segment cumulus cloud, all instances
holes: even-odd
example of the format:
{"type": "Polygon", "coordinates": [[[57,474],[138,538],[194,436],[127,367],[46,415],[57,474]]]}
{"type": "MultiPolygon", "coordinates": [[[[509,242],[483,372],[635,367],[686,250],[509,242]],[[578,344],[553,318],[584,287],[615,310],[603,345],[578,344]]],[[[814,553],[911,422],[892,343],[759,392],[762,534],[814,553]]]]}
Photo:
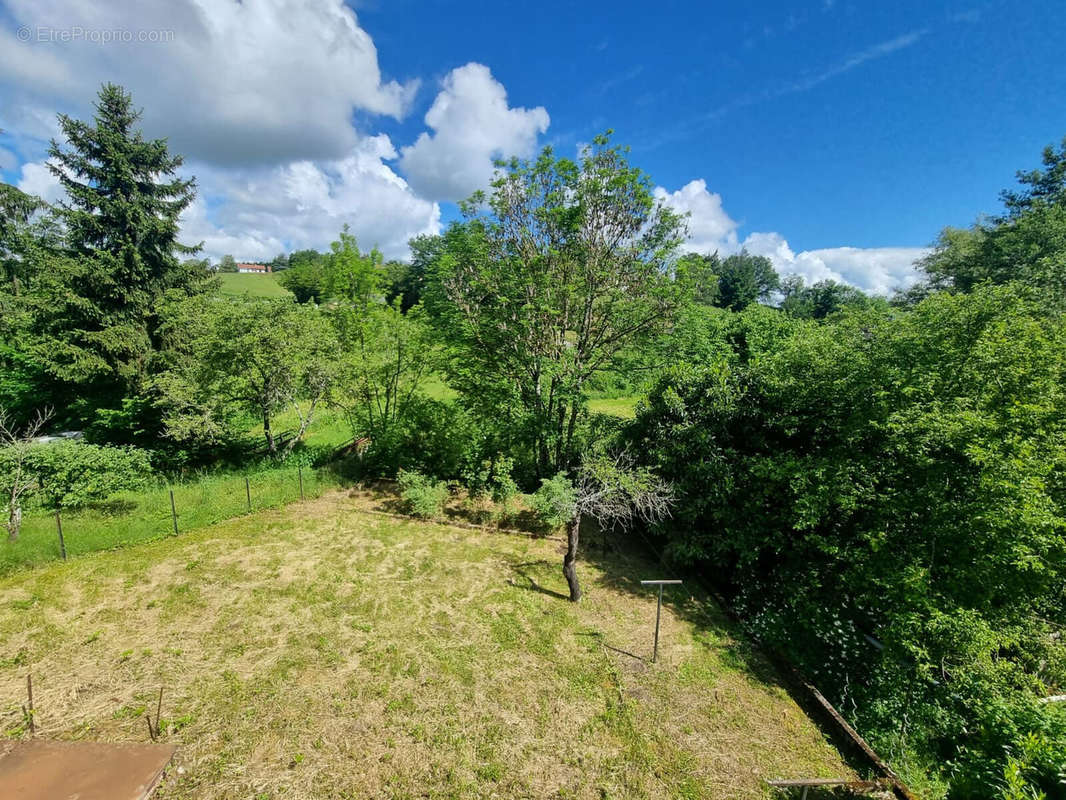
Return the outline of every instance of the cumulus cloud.
{"type": "Polygon", "coordinates": [[[683,248],[688,251],[709,254],[717,251],[727,255],[738,248],[737,230],[739,226],[724,210],[721,196],[708,190],[704,179],[696,179],[674,192],[670,192],[662,187],[655,187],[654,197],[677,213],[687,214],[688,238],[683,248]]]}
{"type": "Polygon", "coordinates": [[[677,212],[688,214],[688,237],[682,249],[690,252],[707,253],[717,252],[724,257],[745,248],[749,252],[768,257],[781,275],[798,274],[808,283],[826,280],[848,283],[871,293],[888,294],[898,288],[906,288],[918,280],[918,273],[912,264],[928,252],[925,248],[890,247],[880,248],[840,247],[794,252],[785,237],[776,232],[753,232],[741,241],[738,235],[740,224],[732,219],[724,208],[721,196],[709,190],[704,179],[697,179],[672,192],[662,187],[655,187],[655,198],[677,212]]]}
{"type": "Polygon", "coordinates": [[[823,280],[830,280],[851,284],[870,293],[886,295],[897,289],[910,287],[920,278],[913,264],[929,251],[925,248],[893,247],[871,248],[841,247],[810,250],[794,253],[786,240],[778,233],[753,233],[744,240],[743,246],[750,252],[770,258],[778,272],[784,275],[797,274],[803,277],[808,284],[823,280]]]}
{"type": "Polygon", "coordinates": [[[65,197],[64,191],[59,181],[44,163],[25,163],[20,170],[20,177],[16,185],[18,189],[28,194],[39,197],[49,203],[54,204],[65,197]]]}
{"type": "Polygon", "coordinates": [[[387,258],[406,258],[409,254],[407,243],[412,236],[440,231],[440,206],[415,195],[405,181],[385,162],[398,156],[388,136],[380,135],[362,139],[345,158],[323,162],[300,161],[274,168],[243,171],[198,171],[201,196],[182,218],[182,236],[188,242],[204,241],[204,254],[215,260],[228,253],[240,259],[267,259],[281,251],[307,247],[322,248],[336,236],[346,222],[363,248],[379,247],[387,258]]]}
{"type": "MultiPolygon", "coordinates": [[[[266,260],[281,252],[305,248],[324,249],[347,223],[364,250],[376,246],[389,258],[408,258],[408,240],[416,235],[440,233],[440,206],[415,195],[405,181],[385,162],[398,156],[388,136],[382,135],[361,139],[347,156],[332,161],[299,161],[280,166],[219,169],[202,164],[192,166],[185,171],[197,176],[198,196],[181,217],[181,240],[187,244],[204,243],[203,257],[216,261],[228,253],[240,260],[266,260]]],[[[44,163],[24,163],[17,188],[54,203],[64,197],[62,188],[44,163]]]]}
{"type": "Polygon", "coordinates": [[[342,159],[358,142],[351,117],[355,110],[401,118],[408,111],[418,84],[382,80],[374,44],[343,0],[122,0],[102,4],[68,0],[7,0],[7,9],[15,24],[0,33],[0,86],[4,89],[6,110],[0,113],[0,127],[23,128],[11,109],[57,106],[83,117],[101,81],[117,81],[132,91],[136,103],[144,107],[144,128],[149,135],[169,137],[173,151],[213,164],[279,163],[297,159],[342,159]],[[91,41],[91,32],[129,32],[134,41],[91,41]],[[82,39],[61,42],[49,38],[80,28],[82,39]],[[28,26],[31,41],[19,42],[13,33],[18,26],[28,26]],[[157,41],[138,41],[142,34],[156,37],[157,41]]]}
{"type": "Polygon", "coordinates": [[[416,192],[432,200],[462,200],[476,190],[487,187],[494,172],[493,160],[502,157],[530,157],[535,150],[538,136],[546,131],[550,122],[549,114],[542,106],[531,109],[509,107],[506,88],[493,77],[488,67],[472,62],[451,71],[443,81],[443,87],[425,117],[425,123],[433,132],[422,133],[413,145],[404,148],[400,165],[416,192]]]}

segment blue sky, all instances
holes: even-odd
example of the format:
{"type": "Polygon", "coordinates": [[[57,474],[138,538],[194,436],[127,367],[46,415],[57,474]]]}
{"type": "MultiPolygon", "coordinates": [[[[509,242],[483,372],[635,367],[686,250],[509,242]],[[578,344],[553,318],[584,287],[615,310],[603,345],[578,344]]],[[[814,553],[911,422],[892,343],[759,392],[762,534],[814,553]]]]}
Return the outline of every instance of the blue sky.
{"type": "Polygon", "coordinates": [[[1041,148],[1066,136],[1066,70],[1062,69],[1062,2],[928,2],[594,3],[368,2],[261,0],[150,0],[99,4],[1,0],[0,58],[0,164],[6,180],[49,193],[40,164],[51,114],[85,112],[95,86],[110,78],[132,88],[150,134],[168,135],[200,179],[203,200],[189,216],[187,233],[205,241],[208,254],[258,258],[290,246],[325,246],[339,225],[349,221],[363,243],[402,257],[407,236],[438,229],[455,215],[454,199],[487,179],[492,155],[528,155],[547,143],[566,155],[609,126],[653,179],[664,201],[692,214],[692,248],[731,251],[743,246],[771,256],[781,271],[841,279],[881,292],[913,279],[909,264],[945,225],[967,225],[980,213],[998,210],[997,193],[1012,182],[1015,170],[1037,165],[1041,148]],[[55,42],[38,32],[73,27],[171,32],[167,42],[55,42]],[[18,41],[19,27],[30,27],[31,42],[18,41]]]}

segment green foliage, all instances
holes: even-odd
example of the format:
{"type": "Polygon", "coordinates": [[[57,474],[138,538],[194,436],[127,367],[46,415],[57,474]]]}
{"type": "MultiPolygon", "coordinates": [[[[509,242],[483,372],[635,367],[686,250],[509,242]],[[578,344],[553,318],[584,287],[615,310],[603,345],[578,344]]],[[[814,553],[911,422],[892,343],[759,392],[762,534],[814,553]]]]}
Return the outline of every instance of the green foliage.
{"type": "Polygon", "coordinates": [[[577,489],[565,473],[557,473],[554,477],[542,479],[540,486],[530,499],[531,506],[543,526],[549,530],[556,530],[573,519],[578,507],[577,489]]]}
{"type": "Polygon", "coordinates": [[[426,519],[437,519],[442,516],[445,504],[449,495],[449,489],[445,482],[436,480],[416,471],[400,470],[397,476],[400,492],[408,512],[416,516],[426,519]]]}
{"type": "Polygon", "coordinates": [[[305,303],[310,301],[321,303],[327,292],[326,282],[327,278],[326,266],[328,257],[314,250],[294,251],[289,257],[289,267],[278,278],[279,283],[294,294],[298,302],[305,303]]]}
{"type": "Polygon", "coordinates": [[[332,383],[336,341],[328,321],[317,308],[297,304],[290,299],[195,297],[175,300],[164,308],[168,368],[155,381],[169,437],[179,442],[223,443],[241,428],[246,415],[262,420],[267,447],[272,454],[278,450],[272,419],[285,408],[292,408],[300,417],[300,428],[288,448],[301,438],[332,383]],[[301,400],[308,404],[305,412],[301,400]]]}
{"type": "Polygon", "coordinates": [[[1003,800],[1045,800],[1062,796],[1066,783],[1066,762],[1062,753],[1043,733],[1029,733],[1018,742],[1017,746],[1009,751],[1006,763],[1003,767],[1003,777],[999,798],[1003,800]]]}
{"type": "Polygon", "coordinates": [[[1062,590],[1066,560],[1066,323],[1013,287],[979,289],[968,296],[933,295],[909,312],[850,311],[830,325],[793,322],[771,309],[746,317],[731,335],[739,357],[709,369],[680,369],[663,379],[649,395],[632,430],[633,447],[679,489],[678,524],[668,529],[669,550],[678,560],[710,562],[718,575],[727,575],[735,603],[761,638],[793,657],[883,750],[902,759],[911,752],[952,784],[952,798],[984,797],[1003,772],[1004,750],[1035,730],[1046,733],[1058,753],[1066,753],[1066,735],[1051,726],[1037,699],[1066,684],[1066,659],[1056,621],[1066,617],[1062,590]]]}
{"type": "Polygon", "coordinates": [[[819,281],[810,286],[805,286],[801,276],[789,276],[782,285],[783,297],[780,308],[787,314],[793,317],[811,319],[824,319],[847,308],[856,309],[868,308],[873,304],[873,300],[856,287],[830,280],[819,281]]]}
{"type": "Polygon", "coordinates": [[[600,135],[576,163],[545,150],[536,161],[510,161],[493,183],[491,196],[476,195],[464,206],[468,221],[447,231],[427,302],[450,349],[448,377],[468,407],[499,428],[501,441],[540,478],[571,467],[578,457],[575,444],[584,405],[584,391],[593,377],[607,368],[618,353],[643,333],[663,327],[684,297],[684,287],[673,279],[673,257],[684,233],[682,220],[655,200],[648,177],[628,163],[627,151],[600,135]]]}
{"type": "Polygon", "coordinates": [[[337,372],[337,390],[333,396],[333,403],[345,411],[355,435],[368,435],[377,440],[387,439],[396,427],[406,425],[412,406],[419,402],[421,387],[434,365],[436,353],[430,331],[417,309],[405,315],[401,312],[398,301],[393,305],[373,301],[367,305],[339,304],[329,312],[342,352],[337,372]]]}
{"type": "Polygon", "coordinates": [[[237,273],[238,271],[237,263],[234,257],[229,254],[225,254],[221,259],[218,266],[218,271],[221,273],[237,273]]]}
{"type": "MultiPolygon", "coordinates": [[[[34,446],[27,455],[27,469],[36,476],[39,491],[48,507],[69,509],[78,508],[107,498],[116,492],[141,488],[152,476],[150,457],[145,451],[133,448],[102,446],[72,441],[62,441],[34,446]]],[[[4,454],[0,450],[0,461],[4,454]]]]}
{"type": "Polygon", "coordinates": [[[512,475],[514,459],[498,454],[492,458],[481,460],[478,465],[463,472],[463,483],[472,494],[488,496],[494,503],[506,503],[518,494],[518,487],[512,475]]]}
{"type": "Polygon", "coordinates": [[[194,181],[174,177],[183,160],[168,153],[165,140],[145,140],[135,127],[141,114],[133,109],[130,95],[114,84],[103,85],[92,124],[61,115],[58,122],[67,144],[52,143],[50,168],[66,192],[69,201],[58,208],[67,241],[67,252],[53,256],[34,291],[34,353],[57,378],[69,383],[88,385],[98,403],[112,405],[126,390],[140,386],[145,377],[155,329],[154,304],[168,289],[194,294],[205,276],[199,267],[185,267],[176,256],[197,250],[178,243],[179,216],[195,197],[194,181]]]}
{"type": "Polygon", "coordinates": [[[717,297],[714,303],[720,307],[738,311],[758,301],[767,301],[776,290],[780,288],[780,279],[768,257],[754,255],[743,250],[720,261],[717,269],[719,276],[717,297]]]}
{"type": "Polygon", "coordinates": [[[719,284],[721,268],[721,261],[717,254],[703,255],[692,253],[686,253],[677,259],[675,268],[678,281],[685,284],[689,287],[694,302],[701,305],[716,305],[719,300],[719,284]]]}
{"type": "Polygon", "coordinates": [[[402,312],[406,312],[421,302],[425,293],[428,279],[439,259],[445,253],[444,238],[438,235],[420,235],[410,240],[411,256],[411,263],[391,262],[388,266],[388,284],[386,299],[391,304],[396,298],[400,298],[402,312]]]}
{"type": "Polygon", "coordinates": [[[382,254],[375,249],[364,254],[360,252],[356,239],[349,231],[349,227],[345,225],[337,241],[331,242],[331,253],[326,263],[326,275],[325,286],[328,296],[347,301],[360,308],[368,307],[371,302],[380,299],[385,279],[382,254]]]}
{"type": "Polygon", "coordinates": [[[471,416],[455,403],[433,400],[417,394],[406,405],[403,413],[384,435],[372,439],[369,448],[360,460],[337,466],[343,473],[354,478],[391,475],[402,469],[418,470],[450,479],[460,479],[466,464],[482,456],[480,445],[483,437],[471,416]]]}

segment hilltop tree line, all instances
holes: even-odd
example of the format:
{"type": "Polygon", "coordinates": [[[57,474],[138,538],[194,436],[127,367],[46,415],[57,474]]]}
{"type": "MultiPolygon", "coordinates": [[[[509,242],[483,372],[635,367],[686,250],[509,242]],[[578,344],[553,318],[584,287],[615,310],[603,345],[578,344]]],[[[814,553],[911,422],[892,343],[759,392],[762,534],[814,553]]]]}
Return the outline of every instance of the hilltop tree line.
{"type": "Polygon", "coordinates": [[[334,456],[303,445],[303,436],[324,408],[340,415],[366,449],[334,466],[355,476],[403,474],[406,485],[429,490],[445,479],[492,491],[525,489],[546,518],[566,528],[564,576],[578,601],[582,522],[643,526],[673,562],[713,578],[754,637],[795,662],[921,793],[954,798],[1063,798],[1066,790],[1066,657],[1062,628],[1066,613],[1066,141],[1002,196],[1004,211],[964,229],[946,229],[921,264],[923,281],[890,297],[873,297],[845,284],[778,275],[768,259],[748,253],[682,253],[687,221],[654,199],[651,181],[606,134],[572,160],[545,149],[536,159],[502,162],[492,185],[462,204],[463,216],[440,234],[412,239],[409,262],[390,261],[343,229],[327,251],[297,250],[272,261],[291,298],[226,297],[195,243],[180,242],[179,218],[197,190],[163,140],[143,139],[129,94],[108,84],[89,123],[62,116],[50,160],[67,198],[55,207],[0,184],[0,426],[9,524],[43,462],[24,435],[46,425],[83,430],[90,443],[53,450],[47,470],[83,462],[114,475],[233,463],[258,450],[272,458],[334,456]],[[642,396],[632,421],[589,412],[589,397],[607,392],[642,396]],[[429,390],[445,382],[455,399],[429,390]],[[298,421],[279,430],[282,411],[298,421]]]}

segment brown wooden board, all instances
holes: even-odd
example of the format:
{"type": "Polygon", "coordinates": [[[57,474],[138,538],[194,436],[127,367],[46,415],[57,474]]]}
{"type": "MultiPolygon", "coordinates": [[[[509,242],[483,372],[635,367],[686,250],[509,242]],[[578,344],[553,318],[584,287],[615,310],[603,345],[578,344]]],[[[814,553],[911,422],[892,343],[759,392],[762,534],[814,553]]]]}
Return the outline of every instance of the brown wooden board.
{"type": "Polygon", "coordinates": [[[175,750],[174,745],[124,744],[35,740],[0,742],[0,799],[13,800],[146,800],[158,784],[175,750]]]}

